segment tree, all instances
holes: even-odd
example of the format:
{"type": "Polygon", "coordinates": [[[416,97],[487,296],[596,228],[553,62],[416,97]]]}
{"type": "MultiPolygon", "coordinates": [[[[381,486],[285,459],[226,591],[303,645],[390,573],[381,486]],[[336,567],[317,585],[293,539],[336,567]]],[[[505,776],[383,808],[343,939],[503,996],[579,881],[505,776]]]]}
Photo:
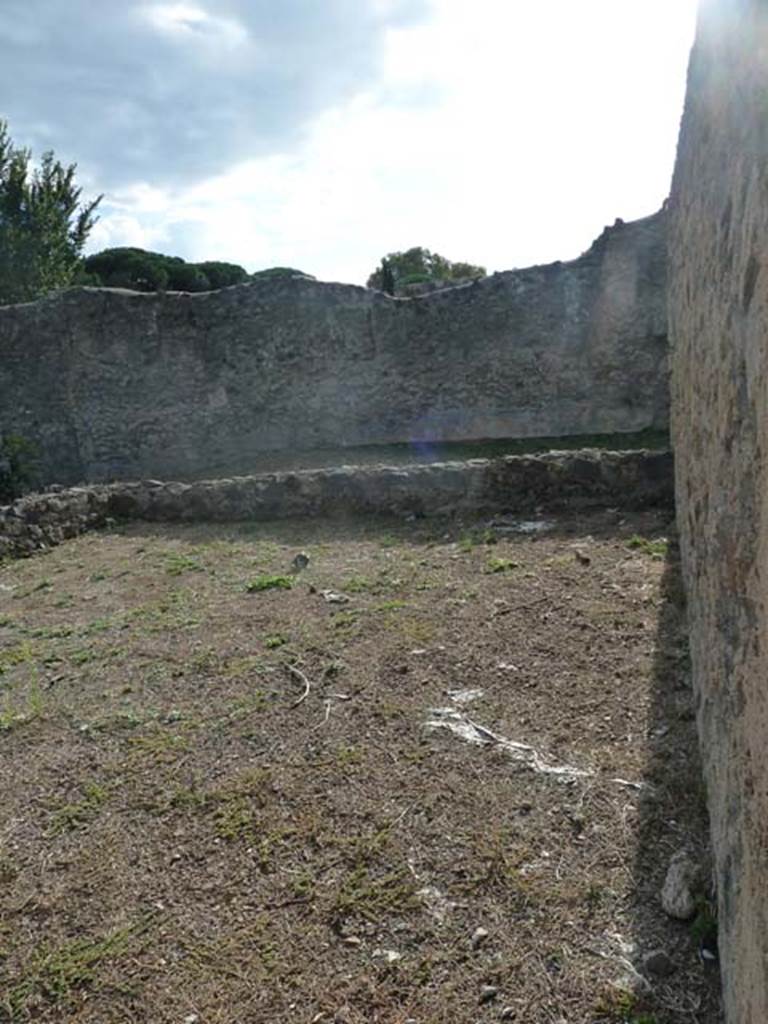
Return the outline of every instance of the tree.
{"type": "Polygon", "coordinates": [[[219,261],[207,261],[196,264],[198,270],[205,275],[209,282],[211,289],[217,289],[242,283],[248,280],[248,275],[244,268],[235,264],[219,261]]]}
{"type": "Polygon", "coordinates": [[[125,288],[138,291],[162,291],[166,290],[196,292],[213,290],[248,281],[248,273],[239,265],[218,261],[208,261],[200,263],[188,263],[178,257],[172,257],[134,247],[119,247],[106,250],[88,257],[84,262],[80,283],[104,287],[125,288]]]}
{"type": "Polygon", "coordinates": [[[31,151],[15,147],[9,136],[7,122],[0,120],[0,304],[30,301],[71,283],[78,269],[83,248],[96,219],[95,213],[102,196],[88,203],[80,204],[81,189],[75,186],[76,164],[65,166],[55,159],[52,152],[45,152],[37,169],[31,168],[31,151]]]}
{"type": "Polygon", "coordinates": [[[461,262],[454,263],[447,259],[422,247],[415,247],[402,252],[393,252],[384,257],[379,266],[368,279],[367,286],[395,295],[400,294],[407,285],[425,282],[455,282],[461,280],[481,278],[487,276],[485,268],[461,262]]]}
{"type": "Polygon", "coordinates": [[[380,289],[391,296],[395,296],[396,287],[396,283],[394,274],[388,258],[383,258],[381,264],[380,285],[380,289]]]}
{"type": "Polygon", "coordinates": [[[273,267],[254,272],[251,276],[251,280],[255,280],[285,277],[306,277],[315,280],[314,276],[293,268],[283,267],[273,267]]]}

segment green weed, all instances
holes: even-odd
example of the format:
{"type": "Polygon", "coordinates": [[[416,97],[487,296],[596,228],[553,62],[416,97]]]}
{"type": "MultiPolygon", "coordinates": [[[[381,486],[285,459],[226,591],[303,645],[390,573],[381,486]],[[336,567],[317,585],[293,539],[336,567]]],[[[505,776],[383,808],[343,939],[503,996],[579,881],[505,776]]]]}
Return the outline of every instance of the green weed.
{"type": "Polygon", "coordinates": [[[272,634],[264,637],[264,644],[267,649],[276,649],[285,645],[289,641],[281,634],[272,634]]]}
{"type": "Polygon", "coordinates": [[[631,549],[637,550],[644,554],[656,559],[661,559],[665,558],[668,552],[668,542],[666,538],[659,538],[655,540],[651,540],[635,534],[627,542],[627,546],[631,549]]]}
{"type": "Polygon", "coordinates": [[[83,787],[83,797],[78,801],[64,805],[55,811],[51,820],[50,832],[55,835],[85,827],[98,813],[108,796],[106,788],[95,783],[89,783],[83,787]]]}
{"type": "Polygon", "coordinates": [[[188,572],[201,572],[205,571],[203,566],[195,559],[189,556],[179,552],[170,552],[165,557],[165,571],[168,575],[175,576],[179,576],[188,572]]]}
{"type": "Polygon", "coordinates": [[[245,588],[248,593],[260,592],[272,589],[291,589],[293,585],[293,578],[283,575],[260,575],[251,580],[246,584],[245,588]]]}
{"type": "Polygon", "coordinates": [[[135,955],[143,945],[142,937],[146,935],[156,918],[150,915],[138,923],[112,932],[102,939],[79,939],[49,950],[42,948],[32,956],[23,975],[0,999],[0,1007],[11,1021],[28,1019],[33,1008],[41,999],[56,1005],[66,1003],[75,991],[95,982],[97,969],[103,964],[129,951],[135,955]]]}
{"type": "Polygon", "coordinates": [[[7,670],[13,667],[33,660],[33,651],[31,646],[27,641],[22,643],[0,650],[0,675],[4,674],[7,670]]]}
{"type": "Polygon", "coordinates": [[[362,918],[371,922],[380,921],[386,914],[399,914],[415,906],[417,902],[414,880],[406,870],[392,872],[379,878],[372,878],[367,867],[361,866],[356,868],[344,878],[332,901],[330,908],[330,916],[333,928],[340,929],[349,918],[362,918]]]}
{"type": "Polygon", "coordinates": [[[490,558],[487,563],[487,568],[489,573],[499,573],[508,571],[514,569],[519,568],[519,563],[515,561],[505,558],[490,558]]]}

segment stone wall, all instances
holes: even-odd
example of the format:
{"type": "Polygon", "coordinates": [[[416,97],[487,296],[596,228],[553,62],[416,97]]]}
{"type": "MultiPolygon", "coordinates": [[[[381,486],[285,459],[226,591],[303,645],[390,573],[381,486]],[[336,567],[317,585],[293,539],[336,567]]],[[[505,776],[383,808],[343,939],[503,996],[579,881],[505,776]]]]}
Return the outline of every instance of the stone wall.
{"type": "Polygon", "coordinates": [[[39,484],[160,476],[175,478],[253,471],[254,453],[386,443],[628,432],[667,425],[665,218],[663,214],[608,229],[579,260],[492,275],[489,279],[416,298],[395,299],[367,289],[298,277],[266,279],[208,294],[143,294],[111,290],[76,289],[34,304],[0,308],[0,435],[16,434],[36,443],[41,453],[39,484]]]}
{"type": "Polygon", "coordinates": [[[692,60],[670,207],[670,323],[673,358],[673,430],[677,470],[677,504],[689,604],[693,673],[712,827],[719,900],[720,951],[727,1016],[731,1024],[764,1024],[768,1019],[768,559],[768,467],[768,60],[768,5],[762,0],[703,0],[692,60]]]}
{"type": "Polygon", "coordinates": [[[158,521],[194,521],[263,520],[316,515],[384,514],[416,517],[501,512],[531,514],[541,505],[549,511],[611,505],[632,508],[672,505],[673,486],[672,456],[667,452],[612,452],[586,450],[499,459],[399,467],[373,466],[279,473],[191,483],[148,481],[71,488],[30,495],[0,509],[0,557],[26,555],[107,523],[110,518],[158,521]]]}

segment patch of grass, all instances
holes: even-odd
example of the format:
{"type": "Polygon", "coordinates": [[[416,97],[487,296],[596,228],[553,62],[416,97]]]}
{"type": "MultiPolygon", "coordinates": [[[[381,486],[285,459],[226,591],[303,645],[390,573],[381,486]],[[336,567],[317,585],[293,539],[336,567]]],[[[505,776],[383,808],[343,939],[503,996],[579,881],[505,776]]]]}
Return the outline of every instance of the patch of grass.
{"type": "Polygon", "coordinates": [[[254,842],[257,836],[258,819],[256,811],[266,806],[268,788],[271,782],[271,773],[263,769],[254,769],[237,774],[220,787],[209,791],[207,795],[207,803],[213,807],[214,826],[217,836],[228,841],[243,839],[254,842]]]}
{"type": "Polygon", "coordinates": [[[18,592],[13,595],[16,598],[23,598],[44,590],[52,589],[53,583],[49,578],[45,578],[30,586],[24,591],[18,592]]]}
{"type": "Polygon", "coordinates": [[[334,613],[331,620],[335,629],[349,629],[355,626],[358,622],[361,613],[358,609],[334,613]]]}
{"type": "Polygon", "coordinates": [[[220,667],[220,658],[210,647],[196,653],[190,658],[185,667],[195,674],[211,674],[217,672],[220,667]]]}
{"type": "Polygon", "coordinates": [[[100,633],[106,632],[115,627],[118,623],[115,619],[111,618],[102,617],[94,620],[89,623],[81,629],[80,634],[85,637],[96,635],[100,633]]]}
{"type": "Polygon", "coordinates": [[[264,640],[264,644],[267,649],[276,649],[285,645],[289,641],[281,634],[273,634],[265,636],[264,640]]]}
{"type": "Polygon", "coordinates": [[[124,623],[141,622],[149,633],[165,632],[170,629],[189,629],[199,626],[201,620],[196,616],[190,615],[190,595],[184,591],[175,591],[158,600],[137,606],[130,610],[124,617],[124,623]]]}
{"type": "Polygon", "coordinates": [[[377,878],[372,876],[365,865],[356,868],[343,879],[331,902],[330,915],[332,926],[338,931],[350,917],[376,923],[388,914],[401,914],[417,905],[416,889],[413,877],[405,870],[395,871],[377,878]]]}
{"type": "Polygon", "coordinates": [[[248,925],[212,940],[204,941],[197,934],[193,941],[179,938],[185,954],[184,960],[191,968],[197,981],[202,977],[242,980],[247,976],[251,982],[256,978],[261,985],[285,962],[279,949],[266,933],[270,924],[269,914],[261,914],[250,919],[248,925]]]}
{"type": "Polygon", "coordinates": [[[717,946],[718,925],[716,911],[712,904],[704,898],[700,898],[696,915],[691,924],[691,935],[698,943],[702,943],[708,946],[717,946]]]}
{"type": "Polygon", "coordinates": [[[435,637],[435,630],[432,623],[411,617],[408,618],[400,617],[396,619],[393,617],[391,622],[396,624],[397,628],[408,642],[419,645],[426,645],[434,641],[435,637]]]}
{"type": "Polygon", "coordinates": [[[105,787],[95,783],[88,783],[82,788],[83,795],[80,800],[63,805],[54,812],[51,819],[50,834],[55,835],[85,827],[88,823],[96,817],[100,809],[107,799],[109,793],[105,787]]]}
{"type": "Polygon", "coordinates": [[[352,593],[376,592],[381,586],[380,582],[363,576],[354,576],[344,580],[341,589],[345,592],[352,593]]]}
{"type": "Polygon", "coordinates": [[[155,763],[175,763],[181,755],[189,750],[190,743],[187,737],[164,731],[159,730],[143,736],[130,737],[129,741],[135,756],[140,759],[147,759],[155,763]]]}
{"type": "Polygon", "coordinates": [[[165,571],[168,575],[175,576],[179,576],[188,572],[201,572],[205,571],[203,566],[195,559],[180,552],[171,552],[165,555],[165,571]]]}
{"type": "Polygon", "coordinates": [[[382,612],[397,611],[409,607],[409,603],[403,600],[395,599],[383,602],[375,606],[374,611],[377,612],[382,612]]]}
{"type": "Polygon", "coordinates": [[[222,674],[227,678],[238,678],[242,676],[254,673],[258,673],[264,668],[265,660],[263,657],[256,655],[245,655],[245,656],[227,659],[224,664],[222,670],[222,674]]]}
{"type": "Polygon", "coordinates": [[[479,862],[476,869],[471,869],[463,885],[471,891],[484,892],[500,890],[508,894],[513,891],[524,897],[526,902],[531,894],[529,885],[518,869],[518,859],[512,854],[508,837],[499,829],[492,829],[477,836],[473,860],[479,862]]]}
{"type": "Polygon", "coordinates": [[[217,836],[228,841],[233,841],[239,839],[254,840],[256,836],[256,818],[253,810],[245,797],[237,797],[224,803],[222,807],[218,808],[215,815],[215,829],[217,836]]]}
{"type": "Polygon", "coordinates": [[[339,767],[343,769],[359,765],[363,760],[362,755],[359,749],[355,747],[342,745],[335,750],[334,757],[335,764],[339,767]]]}
{"type": "Polygon", "coordinates": [[[29,960],[24,975],[9,988],[0,999],[0,1006],[9,1021],[28,1019],[34,1012],[33,1007],[42,1000],[58,1006],[65,1005],[77,990],[94,983],[100,966],[129,951],[135,955],[143,944],[142,940],[156,920],[156,916],[148,916],[138,923],[113,931],[101,939],[79,939],[51,949],[41,948],[29,960]]]}
{"type": "Polygon", "coordinates": [[[22,643],[0,650],[0,675],[2,675],[9,669],[20,664],[33,660],[34,654],[31,646],[27,641],[22,643]]]}
{"type": "Polygon", "coordinates": [[[84,722],[80,727],[82,732],[109,733],[118,731],[135,729],[157,719],[158,712],[146,709],[142,713],[132,706],[127,706],[114,713],[89,722],[84,722]]]}
{"type": "Polygon", "coordinates": [[[61,626],[41,627],[34,628],[28,632],[30,636],[37,639],[62,639],[71,636],[75,631],[74,627],[66,625],[59,625],[61,626]]]}
{"type": "Polygon", "coordinates": [[[605,888],[601,885],[594,883],[588,887],[585,896],[585,903],[590,913],[594,912],[604,901],[606,897],[605,888]]]}
{"type": "MultiPolygon", "coordinates": [[[[602,1024],[638,1024],[647,1024],[638,1015],[638,995],[627,987],[613,986],[608,986],[603,991],[599,998],[595,1007],[595,1012],[602,1024]]],[[[652,1017],[649,1024],[654,1024],[652,1017]]]]}
{"type": "Polygon", "coordinates": [[[490,558],[487,563],[487,568],[489,573],[497,573],[506,572],[519,567],[519,563],[513,560],[505,558],[490,558]]]}
{"type": "Polygon", "coordinates": [[[458,542],[459,549],[467,553],[471,552],[476,547],[483,545],[493,545],[498,543],[498,538],[492,529],[487,528],[483,529],[476,529],[469,531],[461,536],[458,542]]]}
{"type": "Polygon", "coordinates": [[[24,707],[18,708],[9,704],[0,711],[0,732],[8,732],[20,726],[28,724],[36,720],[42,716],[44,705],[43,695],[35,682],[24,707]]]}
{"type": "Polygon", "coordinates": [[[640,552],[656,559],[661,559],[665,558],[668,552],[668,542],[666,538],[660,538],[653,540],[647,539],[635,533],[627,542],[627,547],[640,552]]]}
{"type": "Polygon", "coordinates": [[[113,646],[95,647],[85,647],[77,649],[69,653],[68,657],[73,664],[78,666],[98,661],[102,661],[118,658],[124,654],[124,648],[120,646],[114,645],[113,646]]]}
{"type": "Polygon", "coordinates": [[[217,720],[218,723],[223,724],[241,720],[255,713],[261,712],[267,709],[268,705],[267,697],[261,691],[255,691],[247,696],[236,699],[231,702],[228,712],[221,718],[217,720]]]}
{"type": "Polygon", "coordinates": [[[293,581],[292,577],[283,575],[260,575],[246,583],[245,588],[248,593],[260,592],[272,589],[291,589],[293,585],[293,581]]]}

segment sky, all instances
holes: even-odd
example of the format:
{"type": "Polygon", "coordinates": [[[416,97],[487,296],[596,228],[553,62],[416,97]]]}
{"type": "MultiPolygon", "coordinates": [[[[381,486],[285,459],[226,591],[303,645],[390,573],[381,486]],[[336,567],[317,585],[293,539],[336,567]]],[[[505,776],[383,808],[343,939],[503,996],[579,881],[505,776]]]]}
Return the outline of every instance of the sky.
{"type": "Polygon", "coordinates": [[[417,245],[494,271],[577,257],[608,223],[645,216],[659,208],[668,192],[683,101],[687,61],[694,30],[695,0],[123,0],[0,0],[0,110],[16,143],[76,163],[84,197],[105,193],[88,249],[132,244],[192,260],[228,260],[252,270],[287,265],[324,279],[363,284],[384,254],[417,245]]]}

